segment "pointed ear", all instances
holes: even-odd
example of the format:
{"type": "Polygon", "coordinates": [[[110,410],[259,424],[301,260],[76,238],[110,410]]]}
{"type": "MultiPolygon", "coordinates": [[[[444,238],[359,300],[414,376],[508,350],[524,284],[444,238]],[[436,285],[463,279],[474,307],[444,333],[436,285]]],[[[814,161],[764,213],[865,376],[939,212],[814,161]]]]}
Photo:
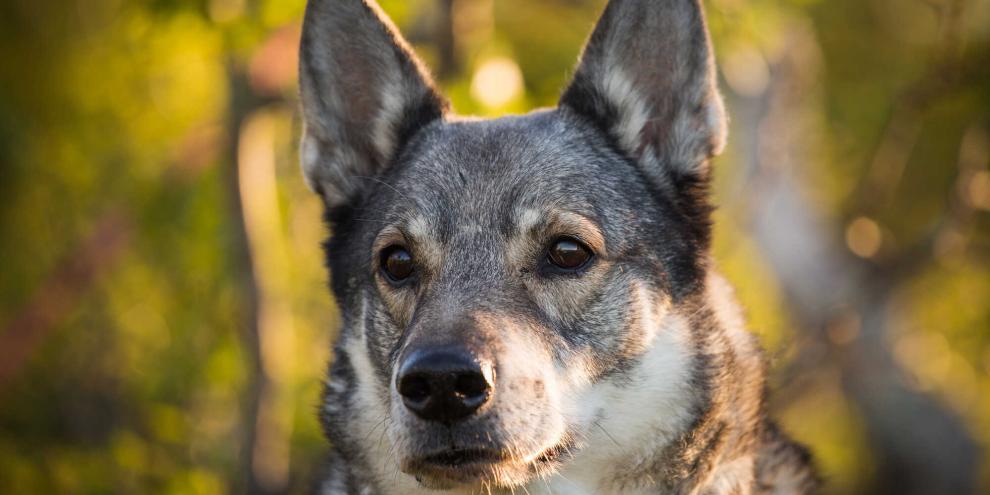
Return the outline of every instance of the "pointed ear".
{"type": "Polygon", "coordinates": [[[612,137],[624,153],[638,161],[645,174],[661,186],[681,177],[706,179],[708,159],[721,152],[725,140],[726,124],[722,101],[717,89],[714,62],[703,12],[699,0],[611,0],[586,45],[573,81],[562,96],[560,104],[590,118],[612,137]]]}
{"type": "Polygon", "coordinates": [[[434,88],[432,81],[407,45],[373,0],[310,0],[305,13],[300,50],[300,81],[304,129],[301,147],[301,163],[308,185],[323,196],[328,206],[334,207],[353,202],[372,181],[366,179],[379,175],[413,134],[427,124],[442,117],[448,105],[434,88]]]}

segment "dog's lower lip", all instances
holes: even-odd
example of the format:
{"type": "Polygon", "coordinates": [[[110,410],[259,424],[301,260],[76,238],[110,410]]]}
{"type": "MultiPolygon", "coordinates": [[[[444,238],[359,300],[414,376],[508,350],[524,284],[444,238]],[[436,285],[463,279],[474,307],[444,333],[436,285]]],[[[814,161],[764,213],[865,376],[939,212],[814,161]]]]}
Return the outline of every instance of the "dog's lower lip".
{"type": "Polygon", "coordinates": [[[536,457],[535,462],[540,463],[546,463],[551,462],[561,457],[565,452],[569,452],[569,446],[565,443],[561,443],[547,449],[542,452],[541,454],[536,457]]]}
{"type": "Polygon", "coordinates": [[[505,459],[505,455],[496,450],[486,449],[453,449],[428,455],[420,458],[421,463],[449,467],[456,467],[474,464],[493,464],[505,459]]]}

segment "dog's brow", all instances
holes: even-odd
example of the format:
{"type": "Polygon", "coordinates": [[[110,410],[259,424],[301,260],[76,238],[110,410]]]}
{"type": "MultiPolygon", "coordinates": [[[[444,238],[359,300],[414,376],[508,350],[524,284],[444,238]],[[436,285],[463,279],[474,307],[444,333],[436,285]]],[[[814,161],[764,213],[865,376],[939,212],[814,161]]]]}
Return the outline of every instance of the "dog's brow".
{"type": "Polygon", "coordinates": [[[561,211],[551,215],[548,228],[555,231],[559,234],[569,234],[577,236],[580,240],[586,243],[592,250],[601,255],[606,255],[606,244],[604,236],[600,227],[597,222],[588,217],[575,212],[565,211],[561,211]]]}
{"type": "Polygon", "coordinates": [[[583,214],[567,210],[557,210],[543,211],[533,208],[527,208],[518,212],[516,216],[516,235],[524,236],[538,229],[550,234],[565,235],[573,235],[577,237],[595,251],[601,254],[606,254],[606,242],[601,228],[596,221],[583,214]]]}
{"type": "Polygon", "coordinates": [[[406,230],[411,237],[424,241],[433,238],[433,229],[429,221],[428,221],[422,216],[413,216],[408,222],[406,226],[406,230]]]}
{"type": "Polygon", "coordinates": [[[381,230],[378,235],[377,235],[373,244],[373,252],[379,252],[390,245],[395,244],[402,244],[405,240],[405,236],[402,230],[393,225],[391,225],[381,230]]]}
{"type": "Polygon", "coordinates": [[[531,208],[527,208],[517,212],[516,219],[516,229],[517,233],[523,234],[531,230],[536,227],[545,220],[546,214],[538,209],[531,208]]]}
{"type": "Polygon", "coordinates": [[[421,247],[421,248],[434,246],[436,242],[434,235],[434,229],[424,217],[420,216],[414,216],[403,222],[392,223],[382,229],[376,236],[373,246],[373,250],[377,252],[391,244],[397,244],[410,243],[421,247]]]}
{"type": "Polygon", "coordinates": [[[411,246],[418,263],[431,270],[437,270],[437,264],[442,257],[442,249],[436,237],[436,229],[425,216],[417,215],[406,218],[408,219],[391,224],[382,229],[377,235],[373,244],[372,251],[378,253],[391,244],[405,244],[411,246]]]}

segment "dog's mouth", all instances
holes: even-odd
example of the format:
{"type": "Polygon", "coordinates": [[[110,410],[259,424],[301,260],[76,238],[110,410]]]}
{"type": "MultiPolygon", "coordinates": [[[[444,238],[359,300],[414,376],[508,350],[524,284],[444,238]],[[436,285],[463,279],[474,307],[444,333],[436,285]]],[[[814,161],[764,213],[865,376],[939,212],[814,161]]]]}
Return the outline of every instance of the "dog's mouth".
{"type": "Polygon", "coordinates": [[[421,458],[421,462],[425,464],[455,468],[475,464],[496,463],[505,460],[506,456],[503,452],[491,449],[453,449],[451,450],[442,452],[426,456],[421,458]]]}
{"type": "Polygon", "coordinates": [[[480,482],[495,477],[501,470],[503,466],[511,466],[513,462],[512,458],[505,451],[494,449],[452,449],[436,452],[410,459],[402,464],[402,471],[412,475],[423,485],[432,488],[449,488],[455,485],[480,482]]]}
{"type": "Polygon", "coordinates": [[[402,470],[412,475],[423,485],[432,488],[448,488],[458,485],[493,482],[497,485],[511,486],[521,484],[538,472],[544,472],[570,452],[569,443],[562,442],[524,459],[510,455],[507,450],[489,449],[451,449],[420,456],[403,463],[402,470]]]}

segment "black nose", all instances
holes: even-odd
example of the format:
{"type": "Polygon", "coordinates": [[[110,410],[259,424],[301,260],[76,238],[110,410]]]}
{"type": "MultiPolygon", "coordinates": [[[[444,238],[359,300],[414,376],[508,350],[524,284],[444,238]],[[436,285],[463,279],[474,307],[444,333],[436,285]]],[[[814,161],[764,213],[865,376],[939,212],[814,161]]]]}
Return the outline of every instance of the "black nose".
{"type": "Polygon", "coordinates": [[[406,407],[421,418],[429,421],[452,422],[469,416],[489,400],[492,394],[494,378],[491,367],[482,365],[467,349],[449,348],[434,348],[415,351],[406,357],[401,364],[397,380],[397,387],[406,407]]]}

